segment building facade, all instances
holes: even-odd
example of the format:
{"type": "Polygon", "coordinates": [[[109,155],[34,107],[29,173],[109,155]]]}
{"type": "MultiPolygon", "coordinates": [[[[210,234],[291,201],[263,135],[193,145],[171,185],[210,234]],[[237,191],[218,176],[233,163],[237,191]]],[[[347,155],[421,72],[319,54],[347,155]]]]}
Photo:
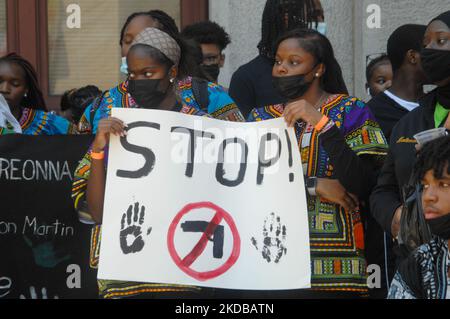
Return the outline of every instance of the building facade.
{"type": "MultiPolygon", "coordinates": [[[[126,18],[131,12],[161,9],[172,15],[181,27],[197,21],[208,19],[215,21],[224,27],[233,39],[226,51],[226,63],[219,79],[221,84],[228,86],[233,72],[241,65],[249,61],[257,55],[257,45],[260,39],[261,21],[265,0],[72,0],[0,0],[0,54],[14,51],[24,56],[36,66],[44,93],[51,108],[58,109],[60,96],[65,90],[90,84],[106,89],[112,86],[124,77],[119,73],[120,61],[119,33],[126,18]]],[[[337,58],[341,65],[347,85],[351,93],[361,98],[368,98],[365,91],[365,68],[372,55],[385,52],[388,37],[398,26],[408,23],[426,24],[434,17],[440,13],[450,9],[450,0],[321,0],[324,9],[327,26],[327,34],[333,45],[337,58]]]]}

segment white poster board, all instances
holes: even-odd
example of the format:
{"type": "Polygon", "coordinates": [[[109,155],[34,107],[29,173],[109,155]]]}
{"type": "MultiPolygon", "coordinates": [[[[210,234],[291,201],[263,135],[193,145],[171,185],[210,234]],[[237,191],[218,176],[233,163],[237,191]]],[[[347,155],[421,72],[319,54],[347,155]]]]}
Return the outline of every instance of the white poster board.
{"type": "Polygon", "coordinates": [[[165,111],[133,109],[113,109],[112,115],[128,123],[128,134],[125,138],[111,137],[109,153],[99,270],[98,277],[104,279],[140,282],[180,284],[230,289],[270,290],[310,288],[310,259],[308,219],[304,181],[298,146],[293,128],[288,129],[283,118],[256,123],[235,123],[165,111]]]}

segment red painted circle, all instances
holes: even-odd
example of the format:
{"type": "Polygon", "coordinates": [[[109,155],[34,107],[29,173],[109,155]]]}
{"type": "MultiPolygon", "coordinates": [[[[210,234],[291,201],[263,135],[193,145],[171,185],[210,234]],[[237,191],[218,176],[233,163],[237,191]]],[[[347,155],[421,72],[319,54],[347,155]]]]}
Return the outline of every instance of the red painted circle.
{"type": "Polygon", "coordinates": [[[199,203],[194,203],[186,205],[177,215],[171,224],[168,231],[167,242],[169,252],[176,265],[184,272],[191,277],[200,281],[206,281],[220,276],[230,269],[237,261],[240,255],[241,240],[236,226],[233,219],[230,214],[220,207],[210,202],[201,202],[199,203]],[[204,272],[198,272],[190,268],[190,265],[185,265],[182,259],[178,254],[175,248],[174,241],[174,235],[177,227],[182,217],[190,212],[200,208],[210,208],[216,211],[216,217],[224,218],[231,230],[233,237],[233,248],[230,256],[224,264],[216,269],[204,272]]]}

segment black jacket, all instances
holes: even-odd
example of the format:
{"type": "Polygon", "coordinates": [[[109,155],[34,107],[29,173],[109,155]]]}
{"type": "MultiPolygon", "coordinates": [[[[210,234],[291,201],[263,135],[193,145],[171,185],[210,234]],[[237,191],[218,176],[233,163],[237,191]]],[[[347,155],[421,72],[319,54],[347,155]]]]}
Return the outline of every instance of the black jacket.
{"type": "Polygon", "coordinates": [[[261,55],[260,55],[248,63],[242,66],[233,74],[230,85],[229,94],[236,104],[246,119],[250,112],[255,108],[284,103],[288,101],[278,94],[275,90],[272,84],[272,75],[273,61],[266,57],[261,55]]]}
{"type": "Polygon", "coordinates": [[[371,99],[367,104],[371,110],[380,126],[387,140],[389,141],[392,131],[393,127],[397,124],[399,120],[410,112],[388,96],[383,92],[382,92],[371,99]]]}
{"type": "Polygon", "coordinates": [[[388,155],[383,167],[376,186],[370,198],[371,210],[373,216],[386,232],[391,233],[391,226],[393,217],[397,208],[402,205],[402,199],[401,190],[409,181],[416,158],[415,140],[413,136],[418,133],[435,127],[434,120],[434,113],[437,101],[436,98],[436,91],[432,91],[419,101],[420,106],[412,111],[401,119],[393,129],[390,140],[390,147],[388,155]]]}

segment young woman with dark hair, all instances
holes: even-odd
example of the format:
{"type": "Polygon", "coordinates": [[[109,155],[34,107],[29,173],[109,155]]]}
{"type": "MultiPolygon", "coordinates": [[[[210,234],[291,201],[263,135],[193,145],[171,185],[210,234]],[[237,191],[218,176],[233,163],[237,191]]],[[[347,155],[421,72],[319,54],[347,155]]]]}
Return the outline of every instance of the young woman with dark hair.
{"type": "MultiPolygon", "coordinates": [[[[419,100],[420,105],[401,119],[392,130],[389,152],[382,170],[376,187],[370,199],[372,213],[382,228],[394,238],[398,236],[403,205],[402,190],[409,182],[417,152],[415,147],[417,142],[414,136],[418,133],[440,127],[450,128],[450,10],[433,19],[428,25],[423,40],[423,47],[421,53],[421,62],[427,78],[438,87],[419,100]]],[[[405,257],[399,255],[398,261],[405,257]]]]}
{"type": "Polygon", "coordinates": [[[325,34],[326,28],[323,9],[319,0],[267,0],[265,6],[262,17],[261,40],[258,45],[259,55],[251,61],[241,66],[233,75],[230,84],[229,93],[238,106],[244,116],[247,117],[252,109],[257,106],[282,103],[287,101],[273,89],[271,78],[273,62],[273,48],[277,39],[285,32],[298,28],[316,28],[325,34]]]}
{"type": "MultiPolygon", "coordinates": [[[[48,112],[38,81],[37,75],[32,65],[27,60],[14,53],[12,53],[0,58],[0,92],[4,97],[9,106],[11,112],[18,121],[22,129],[22,133],[26,135],[54,135],[75,133],[75,127],[63,118],[48,112]]],[[[4,130],[0,128],[0,135],[4,130]]],[[[12,127],[7,128],[9,131],[12,127]]]]}
{"type": "MultiPolygon", "coordinates": [[[[223,120],[236,121],[246,121],[234,102],[226,92],[224,88],[217,84],[197,79],[197,76],[201,78],[203,74],[199,66],[196,62],[194,48],[179,37],[179,32],[174,20],[164,12],[159,10],[152,10],[147,12],[137,12],[129,16],[121,31],[120,42],[123,59],[121,69],[122,72],[128,75],[128,69],[126,61],[126,56],[135,37],[146,28],[152,27],[160,29],[171,36],[177,43],[181,50],[181,55],[178,67],[178,71],[176,79],[178,88],[177,93],[183,101],[184,105],[209,113],[212,117],[223,120]]],[[[121,104],[123,108],[133,107],[134,102],[129,100],[128,79],[116,87],[104,92],[103,96],[97,104],[91,104],[85,111],[78,126],[80,133],[85,134],[96,132],[99,120],[105,115],[100,113],[99,109],[107,109],[112,103],[116,105],[121,104]]]]}
{"type": "MultiPolygon", "coordinates": [[[[165,110],[200,116],[207,116],[207,114],[185,104],[176,93],[178,88],[176,82],[182,52],[176,41],[168,34],[156,28],[146,28],[134,38],[127,56],[129,77],[127,89],[129,101],[134,104],[129,107],[165,110]]],[[[107,108],[101,108],[99,112],[101,119],[99,120],[94,141],[90,149],[81,162],[75,173],[73,186],[72,197],[81,222],[89,224],[96,224],[91,243],[91,266],[96,267],[99,260],[100,231],[102,222],[106,179],[107,146],[111,134],[123,136],[126,132],[124,123],[120,120],[110,116],[112,108],[123,108],[122,101],[114,100],[107,108]]],[[[141,283],[99,280],[99,292],[101,298],[161,298],[165,297],[178,298],[194,298],[205,297],[206,289],[176,285],[141,283]]]]}
{"type": "Polygon", "coordinates": [[[286,33],[276,44],[275,64],[273,68],[273,83],[278,92],[289,101],[285,104],[273,105],[255,109],[251,113],[249,120],[254,121],[266,120],[283,116],[289,126],[295,129],[301,151],[302,163],[306,181],[312,265],[312,289],[292,292],[288,292],[288,296],[303,298],[333,298],[362,296],[368,292],[366,277],[366,264],[364,252],[364,238],[361,214],[365,214],[364,203],[376,182],[374,170],[380,163],[380,159],[387,153],[387,144],[382,132],[370,111],[362,101],[348,95],[340,67],[334,56],[333,49],[328,39],[317,31],[305,29],[299,29],[286,33]]]}

